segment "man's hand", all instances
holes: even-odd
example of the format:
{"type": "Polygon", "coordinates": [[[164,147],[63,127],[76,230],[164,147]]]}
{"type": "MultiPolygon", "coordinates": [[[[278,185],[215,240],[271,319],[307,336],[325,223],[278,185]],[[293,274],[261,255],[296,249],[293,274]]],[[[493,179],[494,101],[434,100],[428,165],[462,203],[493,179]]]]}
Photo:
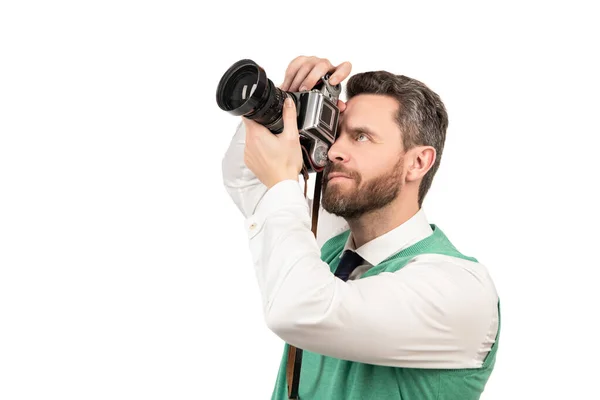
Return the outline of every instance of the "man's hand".
{"type": "Polygon", "coordinates": [[[295,102],[289,97],[285,102],[283,110],[283,117],[284,129],[282,133],[275,135],[262,125],[246,118],[242,117],[246,130],[246,140],[244,158],[245,164],[268,189],[283,180],[292,179],[298,181],[298,177],[303,165],[303,160],[297,124],[297,116],[295,102]]]}
{"type": "MultiPolygon", "coordinates": [[[[327,59],[314,57],[299,56],[290,63],[286,71],[284,81],[279,87],[281,90],[293,92],[311,90],[322,77],[328,72],[332,73],[328,81],[333,85],[336,85],[348,77],[351,71],[352,67],[351,63],[347,61],[340,64],[336,67],[327,59]]],[[[346,107],[344,101],[338,100],[338,107],[342,113],[346,107]]]]}
{"type": "MultiPolygon", "coordinates": [[[[284,129],[282,133],[275,135],[262,125],[246,118],[242,117],[246,130],[246,143],[244,157],[245,164],[268,189],[283,180],[292,179],[297,181],[303,165],[302,151],[297,126],[297,117],[296,106],[292,99],[287,99],[292,103],[283,107],[283,117],[284,129]]],[[[311,90],[326,73],[331,72],[329,82],[334,85],[338,84],[349,76],[352,66],[349,62],[343,62],[335,68],[328,59],[300,56],[293,60],[286,70],[284,83],[280,86],[281,90],[292,92],[311,90]]],[[[338,107],[342,113],[346,107],[344,101],[338,100],[338,107]]]]}
{"type": "Polygon", "coordinates": [[[294,92],[308,90],[312,89],[316,84],[326,73],[331,72],[332,74],[328,81],[333,85],[340,83],[350,74],[352,66],[351,63],[346,61],[335,67],[332,64],[328,59],[312,57],[299,56],[290,63],[286,71],[284,81],[280,87],[281,90],[294,92]]]}

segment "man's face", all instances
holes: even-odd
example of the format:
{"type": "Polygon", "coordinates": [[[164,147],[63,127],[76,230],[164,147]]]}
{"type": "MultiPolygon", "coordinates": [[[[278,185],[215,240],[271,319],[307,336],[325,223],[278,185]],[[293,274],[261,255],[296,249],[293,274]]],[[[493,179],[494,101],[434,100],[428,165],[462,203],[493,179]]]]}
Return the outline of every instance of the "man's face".
{"type": "Polygon", "coordinates": [[[395,119],[399,106],[396,100],[388,96],[368,94],[360,94],[349,100],[343,113],[341,113],[337,139],[329,150],[328,154],[330,162],[326,167],[323,174],[323,187],[322,204],[325,210],[346,219],[355,219],[368,212],[382,208],[396,199],[402,187],[403,157],[402,135],[395,119]],[[346,177],[333,177],[338,174],[346,177]]]}

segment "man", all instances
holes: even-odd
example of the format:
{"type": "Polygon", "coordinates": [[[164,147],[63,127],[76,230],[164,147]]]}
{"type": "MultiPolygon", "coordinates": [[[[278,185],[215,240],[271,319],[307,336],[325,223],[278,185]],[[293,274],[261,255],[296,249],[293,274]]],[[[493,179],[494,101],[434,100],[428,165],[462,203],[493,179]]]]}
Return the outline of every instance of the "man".
{"type": "MultiPolygon", "coordinates": [[[[340,116],[338,135],[328,153],[329,163],[323,173],[322,201],[316,240],[311,230],[309,205],[298,182],[303,160],[293,103],[283,106],[284,131],[276,136],[255,121],[244,118],[223,159],[224,186],[246,218],[249,244],[262,297],[266,324],[286,343],[272,399],[287,399],[286,363],[289,344],[303,350],[299,390],[299,399],[479,399],[494,366],[500,325],[499,302],[495,287],[485,267],[472,258],[461,254],[435,224],[429,224],[421,206],[440,162],[448,120],[441,98],[419,81],[380,70],[354,75],[347,83],[347,104],[339,100],[340,116]]],[[[351,65],[347,62],[335,67],[327,60],[300,56],[289,65],[281,90],[296,91],[311,88],[329,71],[334,85],[350,75],[351,65]]]]}

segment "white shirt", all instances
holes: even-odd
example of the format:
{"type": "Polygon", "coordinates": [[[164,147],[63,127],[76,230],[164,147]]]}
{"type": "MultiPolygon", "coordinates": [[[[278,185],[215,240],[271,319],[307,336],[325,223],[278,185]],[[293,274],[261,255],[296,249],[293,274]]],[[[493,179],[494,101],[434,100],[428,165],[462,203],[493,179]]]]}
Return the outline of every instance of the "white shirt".
{"type": "MultiPolygon", "coordinates": [[[[397,272],[385,272],[361,279],[357,279],[372,266],[430,235],[432,231],[423,210],[393,230],[361,246],[355,251],[365,259],[365,263],[354,271],[347,282],[335,277],[326,263],[320,259],[320,247],[328,239],[348,229],[346,221],[320,208],[316,240],[311,230],[311,200],[305,198],[300,183],[294,180],[281,181],[268,190],[244,164],[245,128],[240,124],[222,161],[222,169],[225,188],[244,216],[252,260],[261,293],[266,325],[284,341],[301,349],[341,359],[385,366],[417,368],[479,368],[495,340],[498,327],[498,297],[492,280],[483,264],[454,257],[434,254],[419,255],[397,272]]],[[[344,248],[355,249],[351,233],[344,248]]]]}

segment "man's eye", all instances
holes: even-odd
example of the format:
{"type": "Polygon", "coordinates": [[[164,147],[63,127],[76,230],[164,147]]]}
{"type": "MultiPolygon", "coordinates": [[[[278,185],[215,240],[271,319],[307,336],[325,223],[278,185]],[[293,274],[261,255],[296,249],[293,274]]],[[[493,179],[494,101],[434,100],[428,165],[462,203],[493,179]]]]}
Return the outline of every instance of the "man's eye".
{"type": "Polygon", "coordinates": [[[360,141],[364,141],[365,140],[360,140],[361,137],[367,140],[369,139],[368,136],[362,133],[358,133],[360,134],[357,134],[356,139],[360,141]]]}

